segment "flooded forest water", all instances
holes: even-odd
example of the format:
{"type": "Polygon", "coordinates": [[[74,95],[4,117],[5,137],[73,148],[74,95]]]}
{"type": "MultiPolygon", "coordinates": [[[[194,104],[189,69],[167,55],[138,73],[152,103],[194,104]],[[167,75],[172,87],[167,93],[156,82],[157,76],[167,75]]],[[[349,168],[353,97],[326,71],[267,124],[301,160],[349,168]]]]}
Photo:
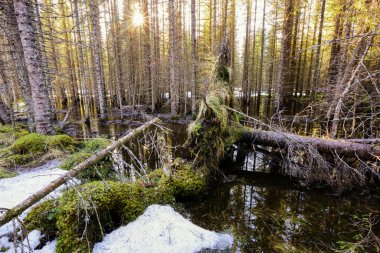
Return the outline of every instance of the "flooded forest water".
{"type": "MultiPolygon", "coordinates": [[[[234,237],[234,247],[231,252],[334,252],[347,246],[349,242],[355,242],[362,239],[361,235],[365,229],[365,221],[379,215],[380,209],[380,198],[378,194],[364,191],[354,191],[340,197],[322,190],[308,189],[297,184],[287,177],[276,175],[270,173],[272,167],[277,166],[276,159],[271,154],[263,153],[250,147],[236,147],[225,159],[219,167],[225,173],[206,194],[197,199],[190,199],[182,200],[184,210],[180,210],[194,223],[206,229],[231,233],[234,237]]],[[[143,120],[140,115],[122,117],[118,116],[109,117],[108,121],[102,122],[92,118],[89,125],[81,122],[79,108],[75,108],[70,116],[71,121],[65,129],[68,133],[79,138],[90,138],[100,136],[115,139],[123,135],[126,131],[139,125],[143,120]]],[[[190,118],[186,120],[166,121],[165,126],[172,130],[173,146],[178,146],[184,143],[187,135],[186,128],[190,118]]],[[[59,119],[63,119],[67,109],[63,109],[59,115],[59,119]]],[[[375,233],[379,234],[380,229],[377,225],[372,228],[375,233]]],[[[150,157],[149,163],[156,164],[155,157],[150,157]]],[[[271,113],[264,108],[263,114],[271,113]]]]}

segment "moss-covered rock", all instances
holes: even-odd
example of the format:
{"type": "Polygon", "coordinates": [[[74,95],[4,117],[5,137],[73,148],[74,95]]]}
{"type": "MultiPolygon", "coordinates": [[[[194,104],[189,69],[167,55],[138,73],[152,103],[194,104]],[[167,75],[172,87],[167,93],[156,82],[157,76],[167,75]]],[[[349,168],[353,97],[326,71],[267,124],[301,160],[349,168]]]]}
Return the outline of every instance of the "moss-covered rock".
{"type": "Polygon", "coordinates": [[[10,128],[3,128],[1,131],[5,132],[0,134],[0,147],[3,146],[4,148],[0,149],[0,167],[9,168],[16,166],[26,165],[29,166],[36,166],[47,160],[63,157],[74,150],[76,145],[78,145],[77,141],[67,135],[60,135],[48,136],[36,133],[24,134],[28,132],[17,126],[12,133],[6,131],[11,131],[10,128]],[[5,139],[1,139],[2,135],[7,135],[5,139]]]}
{"type": "Polygon", "coordinates": [[[30,133],[32,134],[25,135],[18,139],[12,144],[10,148],[13,153],[18,154],[28,154],[26,153],[35,154],[41,154],[45,152],[47,148],[46,143],[45,143],[48,137],[44,135],[36,133],[30,133]]]}
{"type": "Polygon", "coordinates": [[[73,151],[74,147],[77,143],[75,139],[67,135],[66,135],[60,134],[62,135],[58,135],[48,136],[48,138],[46,140],[46,144],[48,148],[55,149],[65,150],[69,151],[73,151]]]}
{"type": "Polygon", "coordinates": [[[121,225],[126,224],[135,219],[144,212],[147,206],[154,204],[171,204],[175,203],[175,197],[188,195],[193,196],[203,190],[206,185],[206,178],[197,170],[192,169],[190,164],[177,158],[176,164],[170,177],[166,176],[161,169],[152,172],[143,180],[141,179],[133,183],[125,183],[110,181],[94,181],[68,190],[59,198],[58,202],[49,200],[32,209],[26,220],[27,229],[39,229],[52,236],[57,234],[58,240],[56,251],[59,252],[90,252],[94,244],[102,239],[103,235],[117,228],[121,225]]]}
{"type": "Polygon", "coordinates": [[[147,188],[141,181],[127,184],[118,182],[106,181],[95,181],[83,185],[76,189],[70,189],[59,199],[59,211],[57,217],[57,227],[59,236],[57,246],[57,253],[62,252],[85,252],[91,250],[94,243],[101,240],[103,234],[111,231],[122,224],[125,224],[137,218],[144,211],[146,207],[154,203],[164,204],[173,202],[174,198],[166,192],[166,189],[154,184],[147,188]]]}
{"type": "Polygon", "coordinates": [[[171,174],[169,177],[163,174],[160,180],[159,185],[164,188],[172,195],[178,197],[192,197],[198,195],[203,191],[204,191],[207,185],[208,175],[208,171],[204,169],[196,169],[192,168],[192,164],[177,158],[173,163],[171,174]]]}

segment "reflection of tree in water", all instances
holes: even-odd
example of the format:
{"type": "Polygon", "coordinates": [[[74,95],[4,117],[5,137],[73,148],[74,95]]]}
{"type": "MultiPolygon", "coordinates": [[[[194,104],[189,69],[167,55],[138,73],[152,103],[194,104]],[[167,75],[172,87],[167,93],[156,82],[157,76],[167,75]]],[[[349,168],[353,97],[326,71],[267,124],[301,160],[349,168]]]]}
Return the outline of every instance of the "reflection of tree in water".
{"type": "MultiPolygon", "coordinates": [[[[235,242],[235,250],[239,249],[242,252],[332,252],[337,246],[337,242],[342,240],[350,241],[354,234],[350,225],[352,214],[369,213],[369,209],[376,210],[376,204],[368,200],[347,196],[343,199],[329,196],[323,193],[301,190],[289,184],[280,183],[274,175],[256,173],[252,180],[247,177],[241,178],[232,182],[218,185],[214,188],[200,201],[188,204],[192,222],[208,229],[231,232],[234,236],[235,242]]],[[[235,156],[236,163],[224,163],[229,166],[237,166],[229,170],[245,168],[249,153],[238,152],[235,156]]],[[[266,170],[254,168],[253,171],[264,171],[266,170]]],[[[265,162],[261,161],[261,166],[267,166],[265,162]]],[[[281,178],[284,182],[287,178],[281,178]]],[[[269,162],[271,160],[264,157],[269,162]]]]}

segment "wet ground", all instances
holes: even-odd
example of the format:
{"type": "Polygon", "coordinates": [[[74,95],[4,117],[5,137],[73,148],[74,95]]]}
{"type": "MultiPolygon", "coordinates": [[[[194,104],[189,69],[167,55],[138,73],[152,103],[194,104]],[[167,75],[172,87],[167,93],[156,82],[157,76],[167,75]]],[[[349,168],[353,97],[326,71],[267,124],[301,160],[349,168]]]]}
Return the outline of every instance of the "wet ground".
{"type": "MultiPolygon", "coordinates": [[[[235,153],[221,164],[221,170],[226,171],[226,175],[208,191],[206,195],[199,199],[186,202],[185,209],[190,215],[192,222],[206,229],[231,233],[235,239],[233,252],[333,252],[346,244],[345,242],[359,241],[360,228],[366,230],[365,223],[360,223],[362,227],[357,227],[358,222],[367,220],[380,215],[380,199],[377,194],[371,195],[366,192],[354,192],[338,197],[320,190],[310,190],[302,188],[291,182],[289,178],[268,174],[275,161],[272,156],[256,151],[249,151],[235,153]]],[[[96,119],[92,119],[89,126],[80,121],[68,123],[66,130],[72,135],[83,138],[102,136],[115,139],[119,137],[142,122],[141,115],[134,117],[127,117],[122,119],[115,117],[103,123],[96,119]]],[[[186,138],[186,120],[178,120],[166,118],[166,126],[172,130],[173,146],[182,144],[186,138]]],[[[380,230],[377,224],[372,230],[379,235],[380,230]]]]}

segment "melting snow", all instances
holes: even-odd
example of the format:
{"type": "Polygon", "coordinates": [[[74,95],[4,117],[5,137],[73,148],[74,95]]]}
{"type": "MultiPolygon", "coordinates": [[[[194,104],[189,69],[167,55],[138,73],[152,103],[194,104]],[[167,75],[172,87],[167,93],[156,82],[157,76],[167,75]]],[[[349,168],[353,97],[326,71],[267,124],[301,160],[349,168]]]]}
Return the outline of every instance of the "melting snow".
{"type": "MultiPolygon", "coordinates": [[[[66,171],[59,168],[60,162],[57,160],[52,160],[44,165],[33,169],[27,172],[19,174],[18,176],[11,178],[0,179],[0,208],[11,208],[28,197],[30,195],[46,186],[53,180],[65,173],[66,171]]],[[[10,250],[5,252],[15,252],[13,242],[9,242],[9,235],[13,234],[14,227],[11,221],[0,228],[0,248],[4,247],[10,250]]],[[[29,246],[33,249],[40,244],[39,240],[41,236],[40,231],[34,230],[28,234],[29,246]]],[[[24,247],[24,252],[28,252],[28,241],[25,239],[23,243],[24,247]]],[[[59,189],[49,195],[48,197],[57,197],[60,191],[59,189]]],[[[22,213],[19,217],[20,220],[24,219],[30,208],[22,213]]],[[[40,251],[44,253],[48,251],[40,251]]]]}
{"type": "MultiPolygon", "coordinates": [[[[232,236],[209,231],[195,225],[176,212],[171,206],[150,205],[138,219],[106,235],[102,242],[96,244],[92,253],[116,253],[120,252],[127,253],[158,253],[162,252],[181,253],[187,253],[198,252],[203,249],[224,249],[232,246],[233,240],[232,236]]],[[[35,192],[44,187],[52,181],[66,172],[58,168],[60,164],[56,159],[46,164],[12,178],[0,179],[0,208],[11,208],[35,192]]],[[[32,251],[40,244],[41,232],[35,229],[29,233],[22,243],[25,252],[48,253],[55,253],[55,249],[57,241],[48,242],[42,249],[32,251]]],[[[13,233],[14,227],[12,222],[0,227],[0,249],[4,248],[8,250],[4,252],[20,252],[21,248],[21,242],[16,246],[17,251],[15,249],[12,241],[9,241],[9,236],[13,233]]],[[[48,196],[51,197],[58,197],[60,190],[58,189],[48,196]]],[[[29,209],[18,217],[22,220],[26,215],[29,209]]]]}
{"type": "Polygon", "coordinates": [[[233,239],[231,235],[218,233],[206,230],[192,223],[176,212],[171,206],[150,205],[138,219],[106,235],[102,242],[96,244],[92,253],[105,253],[110,252],[115,253],[117,252],[130,253],[159,253],[163,252],[180,253],[187,253],[198,252],[203,249],[224,249],[229,247],[233,244],[233,239]]]}

